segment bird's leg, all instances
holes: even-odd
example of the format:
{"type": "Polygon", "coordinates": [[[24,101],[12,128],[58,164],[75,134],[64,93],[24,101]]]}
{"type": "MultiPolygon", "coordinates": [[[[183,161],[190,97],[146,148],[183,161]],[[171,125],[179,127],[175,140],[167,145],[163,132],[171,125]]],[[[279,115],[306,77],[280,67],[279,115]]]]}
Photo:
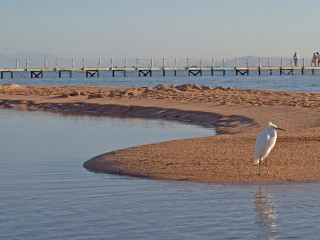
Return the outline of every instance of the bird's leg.
{"type": "Polygon", "coordinates": [[[267,158],[266,161],[266,163],[267,175],[269,174],[268,166],[267,162],[267,158]]]}
{"type": "Polygon", "coordinates": [[[261,176],[261,157],[260,155],[259,164],[259,172],[258,176],[261,176]]]}

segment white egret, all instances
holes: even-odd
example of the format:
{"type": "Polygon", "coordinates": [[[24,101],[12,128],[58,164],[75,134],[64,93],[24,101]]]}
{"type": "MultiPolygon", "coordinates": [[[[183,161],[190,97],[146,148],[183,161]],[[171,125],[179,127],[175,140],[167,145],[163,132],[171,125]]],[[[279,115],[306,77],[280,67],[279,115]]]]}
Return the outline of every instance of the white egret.
{"type": "MultiPolygon", "coordinates": [[[[254,157],[254,164],[259,164],[259,177],[260,175],[261,165],[261,161],[266,158],[269,153],[271,150],[275,145],[277,137],[277,133],[276,130],[281,130],[285,131],[286,130],[277,127],[277,126],[270,122],[268,128],[264,131],[261,132],[258,136],[256,140],[255,146],[254,157]]],[[[266,168],[267,166],[267,159],[266,161],[266,168]]],[[[267,172],[268,174],[268,169],[267,172]]]]}

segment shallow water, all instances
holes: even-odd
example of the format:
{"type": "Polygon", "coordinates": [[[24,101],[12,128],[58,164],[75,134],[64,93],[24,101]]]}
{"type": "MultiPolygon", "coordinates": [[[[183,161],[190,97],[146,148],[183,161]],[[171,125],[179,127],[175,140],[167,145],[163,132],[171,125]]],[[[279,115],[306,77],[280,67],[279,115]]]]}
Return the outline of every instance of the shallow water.
{"type": "Polygon", "coordinates": [[[32,85],[61,86],[72,85],[99,86],[132,87],[153,87],[159,84],[173,85],[174,84],[180,85],[189,83],[214,87],[220,87],[218,86],[229,87],[231,86],[240,89],[265,89],[276,90],[297,91],[320,92],[320,72],[316,71],[314,76],[310,71],[305,71],[305,75],[301,75],[301,73],[296,71],[294,75],[281,75],[276,71],[270,76],[268,71],[262,71],[262,75],[260,77],[257,71],[250,72],[249,76],[236,76],[234,71],[227,72],[224,77],[221,72],[215,72],[213,77],[210,71],[204,71],[202,77],[198,76],[187,76],[187,71],[177,71],[177,77],[173,77],[173,72],[167,71],[166,77],[162,77],[162,71],[154,71],[152,77],[138,77],[138,73],[136,71],[128,72],[125,78],[121,73],[117,73],[116,77],[111,76],[112,73],[108,71],[102,71],[99,78],[85,78],[85,72],[74,72],[71,79],[68,74],[62,75],[62,78],[58,78],[58,72],[44,72],[44,78],[34,79],[36,78],[30,79],[30,72],[16,72],[13,79],[7,78],[10,76],[6,74],[4,79],[0,79],[0,84],[10,83],[14,83],[22,85],[32,85]]]}
{"type": "Polygon", "coordinates": [[[89,172],[82,167],[83,162],[94,156],[104,152],[135,145],[185,137],[214,135],[214,130],[171,122],[99,117],[76,116],[47,113],[0,110],[0,193],[0,239],[221,239],[275,239],[279,238],[316,239],[320,234],[320,228],[318,222],[320,215],[320,183],[298,184],[207,184],[181,182],[170,182],[156,181],[89,172]]]}

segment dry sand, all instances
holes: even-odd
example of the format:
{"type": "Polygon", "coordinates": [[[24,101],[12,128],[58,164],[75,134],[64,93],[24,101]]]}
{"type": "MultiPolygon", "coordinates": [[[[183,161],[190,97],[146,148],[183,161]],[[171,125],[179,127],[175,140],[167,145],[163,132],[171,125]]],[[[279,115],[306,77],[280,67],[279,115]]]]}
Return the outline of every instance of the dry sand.
{"type": "Polygon", "coordinates": [[[116,151],[98,156],[88,161],[83,165],[88,169],[94,171],[164,180],[182,180],[202,182],[281,182],[294,181],[303,182],[320,180],[320,93],[272,91],[266,90],[242,90],[231,88],[213,88],[192,84],[177,86],[159,85],[153,88],[71,87],[47,87],[21,86],[16,84],[0,85],[0,107],[27,110],[38,110],[82,114],[90,114],[112,116],[164,119],[216,127],[218,136],[179,140],[140,146],[116,151]],[[270,174],[263,168],[261,177],[257,176],[258,166],[253,165],[253,155],[255,139],[260,131],[266,129],[269,120],[288,132],[278,132],[278,140],[275,147],[268,156],[270,174]]]}

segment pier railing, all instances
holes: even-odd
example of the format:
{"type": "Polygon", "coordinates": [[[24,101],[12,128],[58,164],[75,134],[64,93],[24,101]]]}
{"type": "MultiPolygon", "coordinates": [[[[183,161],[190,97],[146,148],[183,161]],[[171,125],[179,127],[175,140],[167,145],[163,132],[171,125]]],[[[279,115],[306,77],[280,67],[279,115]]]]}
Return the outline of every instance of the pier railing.
{"type": "Polygon", "coordinates": [[[311,70],[313,75],[315,70],[320,70],[318,66],[311,63],[311,59],[300,59],[296,67],[292,59],[286,58],[273,59],[267,58],[240,58],[215,60],[214,58],[208,59],[202,58],[198,59],[190,58],[183,59],[173,58],[158,58],[144,59],[137,58],[133,59],[125,58],[121,59],[117,58],[100,58],[96,59],[76,58],[67,59],[63,58],[43,58],[45,59],[33,58],[19,59],[0,59],[0,63],[1,79],[6,74],[10,74],[13,79],[13,72],[24,71],[31,72],[31,77],[43,77],[43,72],[50,71],[54,71],[59,72],[59,78],[62,72],[68,72],[72,78],[72,72],[77,71],[81,71],[85,72],[87,77],[92,77],[99,76],[99,71],[112,71],[112,76],[115,76],[115,72],[122,72],[125,77],[127,71],[136,71],[139,76],[152,76],[152,71],[162,71],[164,77],[167,71],[174,71],[174,77],[178,71],[187,71],[189,76],[202,76],[202,71],[211,71],[211,76],[216,71],[222,71],[224,76],[226,71],[234,71],[236,74],[249,75],[249,71],[258,71],[260,76],[262,71],[269,71],[271,75],[273,71],[278,71],[282,74],[293,74],[295,70],[300,70],[302,75],[307,70],[311,70]]]}

